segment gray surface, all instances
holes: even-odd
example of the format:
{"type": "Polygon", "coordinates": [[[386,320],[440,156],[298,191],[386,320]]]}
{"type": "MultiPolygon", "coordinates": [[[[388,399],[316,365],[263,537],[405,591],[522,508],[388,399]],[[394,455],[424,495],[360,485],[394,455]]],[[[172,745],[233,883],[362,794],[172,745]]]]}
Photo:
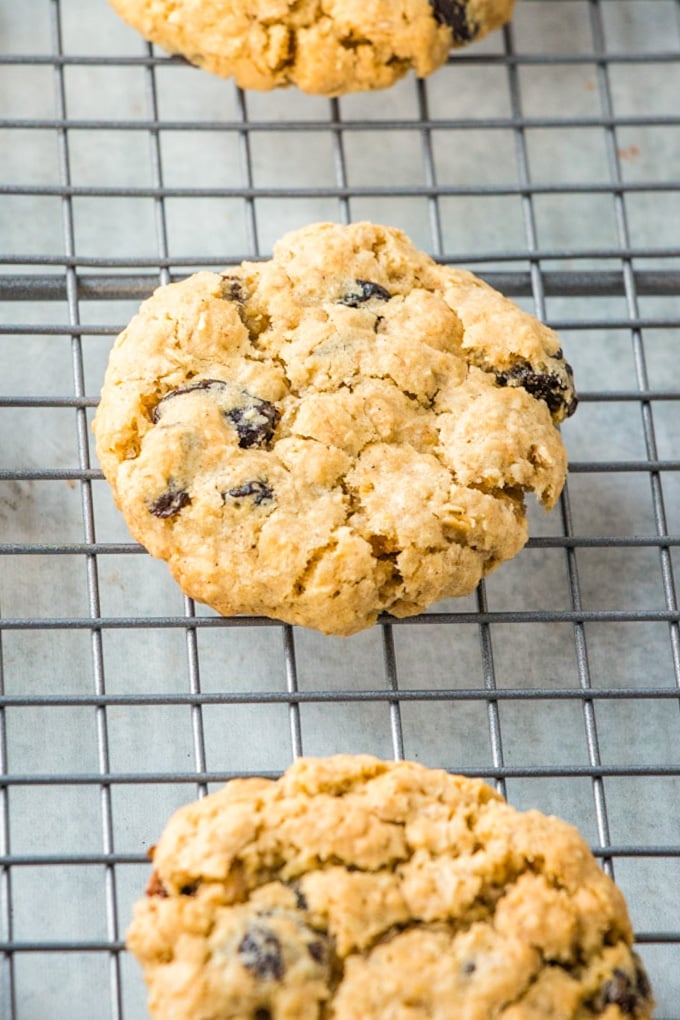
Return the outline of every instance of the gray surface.
{"type": "MultiPolygon", "coordinates": [[[[0,308],[0,321],[23,327],[0,335],[0,543],[23,547],[0,557],[1,677],[9,700],[0,723],[0,766],[14,778],[0,804],[0,854],[16,862],[0,874],[0,945],[18,950],[0,959],[0,1016],[26,1020],[145,1017],[140,975],[129,957],[95,950],[120,941],[149,869],[141,860],[173,808],[196,794],[199,786],[176,777],[282,770],[296,751],[401,753],[433,765],[503,777],[510,801],[558,813],[579,825],[595,848],[614,844],[614,874],[627,896],[657,993],[659,1017],[678,1017],[680,949],[653,933],[677,933],[680,914],[680,716],[676,699],[507,698],[494,705],[455,694],[495,683],[501,691],[577,692],[587,680],[595,690],[674,690],[672,561],[655,546],[662,496],[670,535],[680,534],[678,470],[662,471],[654,491],[648,471],[574,471],[564,506],[549,517],[531,508],[533,544],[485,584],[489,626],[473,614],[485,604],[474,597],[434,608],[467,616],[379,628],[345,641],[273,626],[159,627],[159,619],[192,613],[161,564],[128,549],[129,536],[103,481],[6,478],[16,470],[77,469],[91,444],[74,407],[17,407],[4,397],[73,397],[81,368],[87,397],[98,393],[112,335],[85,332],[81,344],[68,334],[72,318],[114,331],[134,312],[135,300],[64,300],[9,301],[0,308]],[[124,544],[87,562],[81,551],[91,514],[97,542],[124,544]],[[87,628],[90,616],[146,620],[149,626],[87,628]],[[605,538],[570,555],[557,540],[568,526],[577,539],[605,538]],[[129,700],[103,708],[75,701],[105,691],[129,700]],[[299,708],[265,700],[296,685],[304,698],[299,708]],[[374,695],[396,684],[408,696],[397,709],[374,695]],[[71,553],[29,555],[25,546],[77,544],[71,553]],[[182,696],[200,690],[224,699],[196,709],[182,696]],[[41,629],[34,622],[67,618],[82,624],[41,629]],[[144,704],[141,695],[168,695],[173,704],[144,704]],[[50,696],[72,695],[71,704],[49,705],[50,696]],[[106,869],[98,855],[114,852],[116,865],[106,869]],[[599,617],[575,624],[572,609],[599,617]],[[115,774],[106,787],[96,781],[102,770],[115,774]],[[66,862],[85,853],[93,863],[66,862]]],[[[679,190],[627,191],[621,206],[611,189],[617,150],[623,183],[679,181],[680,131],[676,124],[589,126],[519,128],[510,118],[603,118],[609,88],[615,117],[679,115],[680,8],[669,0],[603,2],[527,0],[518,9],[512,33],[485,40],[436,74],[420,92],[411,79],[382,94],[348,97],[337,104],[291,92],[240,97],[232,85],[178,64],[157,67],[69,64],[62,71],[67,117],[78,121],[152,120],[153,77],[161,120],[197,122],[197,129],[160,131],[162,182],[169,188],[327,188],[326,197],[114,197],[77,194],[69,204],[59,195],[67,150],[74,187],[152,188],[160,184],[155,137],[145,130],[72,128],[65,137],[53,124],[61,77],[50,65],[0,64],[0,118],[46,120],[39,130],[0,124],[0,184],[55,187],[52,195],[0,193],[0,273],[63,276],[70,239],[83,273],[97,273],[87,259],[129,260],[122,272],[145,273],[163,251],[163,228],[175,273],[188,261],[266,252],[283,231],[316,219],[369,218],[402,226],[426,250],[451,252],[479,272],[528,271],[531,246],[551,255],[540,263],[548,271],[614,270],[622,281],[621,247],[656,250],[655,258],[636,258],[635,268],[677,270],[679,190]],[[429,199],[418,194],[338,198],[336,187],[423,188],[434,168],[437,185],[511,191],[429,199]],[[414,121],[412,128],[344,132],[341,149],[330,130],[284,132],[285,122],[328,121],[342,119],[414,121]],[[592,53],[601,27],[609,54],[678,54],[676,61],[611,63],[604,77],[595,64],[570,59],[592,53]],[[237,121],[246,109],[249,120],[271,122],[272,130],[250,132],[249,153],[235,131],[200,130],[200,122],[237,121]],[[603,184],[599,192],[542,193],[522,200],[532,183],[603,184]],[[567,55],[567,62],[507,64],[497,59],[512,45],[519,54],[567,55]],[[423,132],[418,123],[428,107],[431,118],[487,123],[423,132]]],[[[565,327],[563,343],[585,396],[643,389],[678,390],[677,297],[582,296],[544,298],[536,278],[537,311],[565,327]],[[640,336],[625,325],[631,317],[653,321],[640,336]]],[[[102,1],[1,0],[0,54],[53,54],[59,18],[66,55],[145,56],[147,48],[102,1]]],[[[654,401],[646,420],[639,401],[591,398],[562,431],[575,464],[646,461],[652,426],[660,460],[678,459],[680,420],[677,401],[654,401]]],[[[198,606],[199,621],[215,617],[198,606]]]]}

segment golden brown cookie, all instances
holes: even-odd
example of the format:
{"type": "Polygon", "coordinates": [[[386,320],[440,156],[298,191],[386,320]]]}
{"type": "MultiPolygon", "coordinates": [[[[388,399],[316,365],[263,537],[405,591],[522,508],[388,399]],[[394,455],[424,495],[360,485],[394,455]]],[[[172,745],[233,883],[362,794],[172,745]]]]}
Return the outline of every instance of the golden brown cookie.
{"type": "Polygon", "coordinates": [[[133,535],[154,555],[166,559],[182,590],[226,615],[259,614],[345,636],[373,624],[382,610],[401,617],[415,614],[441,598],[469,594],[484,575],[520,550],[527,538],[524,495],[532,490],[547,508],[556,503],[566,476],[566,457],[556,425],[576,407],[571,375],[554,333],[468,272],[438,265],[414,247],[400,231],[367,223],[349,225],[317,224],[282,238],[270,262],[245,264],[222,275],[205,272],[156,291],[114,344],[95,422],[98,458],[133,535]]]}
{"type": "Polygon", "coordinates": [[[484,783],[406,762],[383,762],[367,756],[336,756],[328,759],[300,759],[278,780],[234,780],[219,792],[180,809],[170,821],[154,853],[154,873],[145,898],[137,904],[127,944],[143,966],[152,1015],[159,1020],[519,1020],[648,1020],[654,1003],[642,964],[631,948],[632,932],[622,894],[600,868],[575,828],[533,810],[520,814],[484,783]]]}
{"type": "Polygon", "coordinates": [[[234,77],[239,87],[266,90],[292,84],[309,93],[329,95],[387,87],[412,69],[422,78],[443,64],[451,47],[466,44],[501,26],[511,17],[514,0],[295,0],[110,0],[117,11],[144,36],[171,52],[183,54],[189,61],[223,77],[234,77]]]}

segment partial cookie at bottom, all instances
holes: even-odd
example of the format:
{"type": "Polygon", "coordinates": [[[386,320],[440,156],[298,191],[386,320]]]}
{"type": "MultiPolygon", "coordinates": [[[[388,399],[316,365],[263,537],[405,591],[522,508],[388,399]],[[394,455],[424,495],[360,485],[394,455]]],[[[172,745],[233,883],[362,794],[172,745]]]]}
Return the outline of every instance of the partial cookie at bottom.
{"type": "Polygon", "coordinates": [[[473,1020],[649,1020],[653,999],[643,966],[632,949],[632,932],[622,893],[600,869],[577,830],[556,818],[513,809],[484,783],[406,762],[383,762],[367,756],[338,756],[327,759],[299,759],[278,782],[256,779],[231,781],[222,791],[182,808],[170,821],[154,853],[154,876],[147,896],[137,904],[127,944],[143,966],[152,1014],[159,1020],[445,1020],[460,1016],[473,1020]]]}

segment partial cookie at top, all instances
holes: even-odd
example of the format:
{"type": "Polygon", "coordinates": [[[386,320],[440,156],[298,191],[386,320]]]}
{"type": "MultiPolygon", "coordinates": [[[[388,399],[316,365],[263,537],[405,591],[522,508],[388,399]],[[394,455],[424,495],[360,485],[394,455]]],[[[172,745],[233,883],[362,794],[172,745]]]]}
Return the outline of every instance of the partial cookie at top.
{"type": "Polygon", "coordinates": [[[179,810],[169,822],[153,854],[154,872],[145,898],[138,902],[126,942],[144,969],[152,1015],[159,1020],[407,1020],[649,1020],[653,1006],[652,992],[642,964],[632,949],[632,931],[622,893],[602,871],[575,828],[537,811],[517,812],[484,783],[407,762],[385,762],[366,756],[338,756],[326,759],[300,759],[277,781],[253,779],[231,781],[223,790],[179,810]]]}
{"type": "Polygon", "coordinates": [[[556,425],[575,409],[571,372],[553,332],[469,273],[435,264],[397,230],[360,222],[352,225],[317,224],[286,236],[276,245],[271,262],[244,264],[223,274],[203,273],[155,291],[113,346],[95,424],[98,458],[133,535],[155,555],[166,559],[184,592],[226,614],[261,614],[336,634],[350,634],[374,623],[381,611],[406,617],[443,598],[467,594],[498,564],[518,552],[527,539],[524,495],[533,491],[548,509],[557,501],[566,475],[566,457],[556,425]]]}
{"type": "Polygon", "coordinates": [[[412,69],[422,78],[443,64],[450,49],[474,41],[506,22],[512,14],[514,0],[323,0],[198,0],[110,0],[115,9],[144,36],[170,52],[184,55],[189,61],[223,77],[233,77],[242,88],[266,90],[292,84],[309,93],[329,95],[388,87],[412,69]]]}

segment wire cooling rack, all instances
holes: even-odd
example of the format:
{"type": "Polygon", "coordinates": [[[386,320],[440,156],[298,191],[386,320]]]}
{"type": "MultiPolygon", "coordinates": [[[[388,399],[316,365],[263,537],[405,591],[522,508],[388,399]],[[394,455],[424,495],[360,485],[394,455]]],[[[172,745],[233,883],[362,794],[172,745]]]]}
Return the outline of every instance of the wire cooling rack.
{"type": "Polygon", "coordinates": [[[680,5],[672,0],[524,0],[507,30],[457,55],[425,84],[410,79],[383,93],[327,101],[290,91],[248,95],[144,44],[101,0],[30,0],[0,7],[0,719],[0,1017],[26,1020],[145,1017],[142,979],[122,945],[130,911],[148,876],[147,853],[172,808],[236,775],[278,774],[294,755],[354,751],[409,757],[492,780],[520,807],[536,806],[574,821],[627,894],[640,948],[656,987],[659,1018],[680,1016],[680,636],[674,569],[680,535],[678,336],[680,300],[680,5]],[[563,428],[572,468],[561,506],[550,517],[531,509],[532,538],[525,551],[467,598],[342,641],[254,618],[225,620],[181,597],[164,568],[129,539],[94,459],[90,423],[112,338],[155,285],[203,268],[266,255],[281,232],[313,220],[361,218],[400,225],[435,258],[468,266],[559,329],[581,390],[581,409],[563,428]]]}

